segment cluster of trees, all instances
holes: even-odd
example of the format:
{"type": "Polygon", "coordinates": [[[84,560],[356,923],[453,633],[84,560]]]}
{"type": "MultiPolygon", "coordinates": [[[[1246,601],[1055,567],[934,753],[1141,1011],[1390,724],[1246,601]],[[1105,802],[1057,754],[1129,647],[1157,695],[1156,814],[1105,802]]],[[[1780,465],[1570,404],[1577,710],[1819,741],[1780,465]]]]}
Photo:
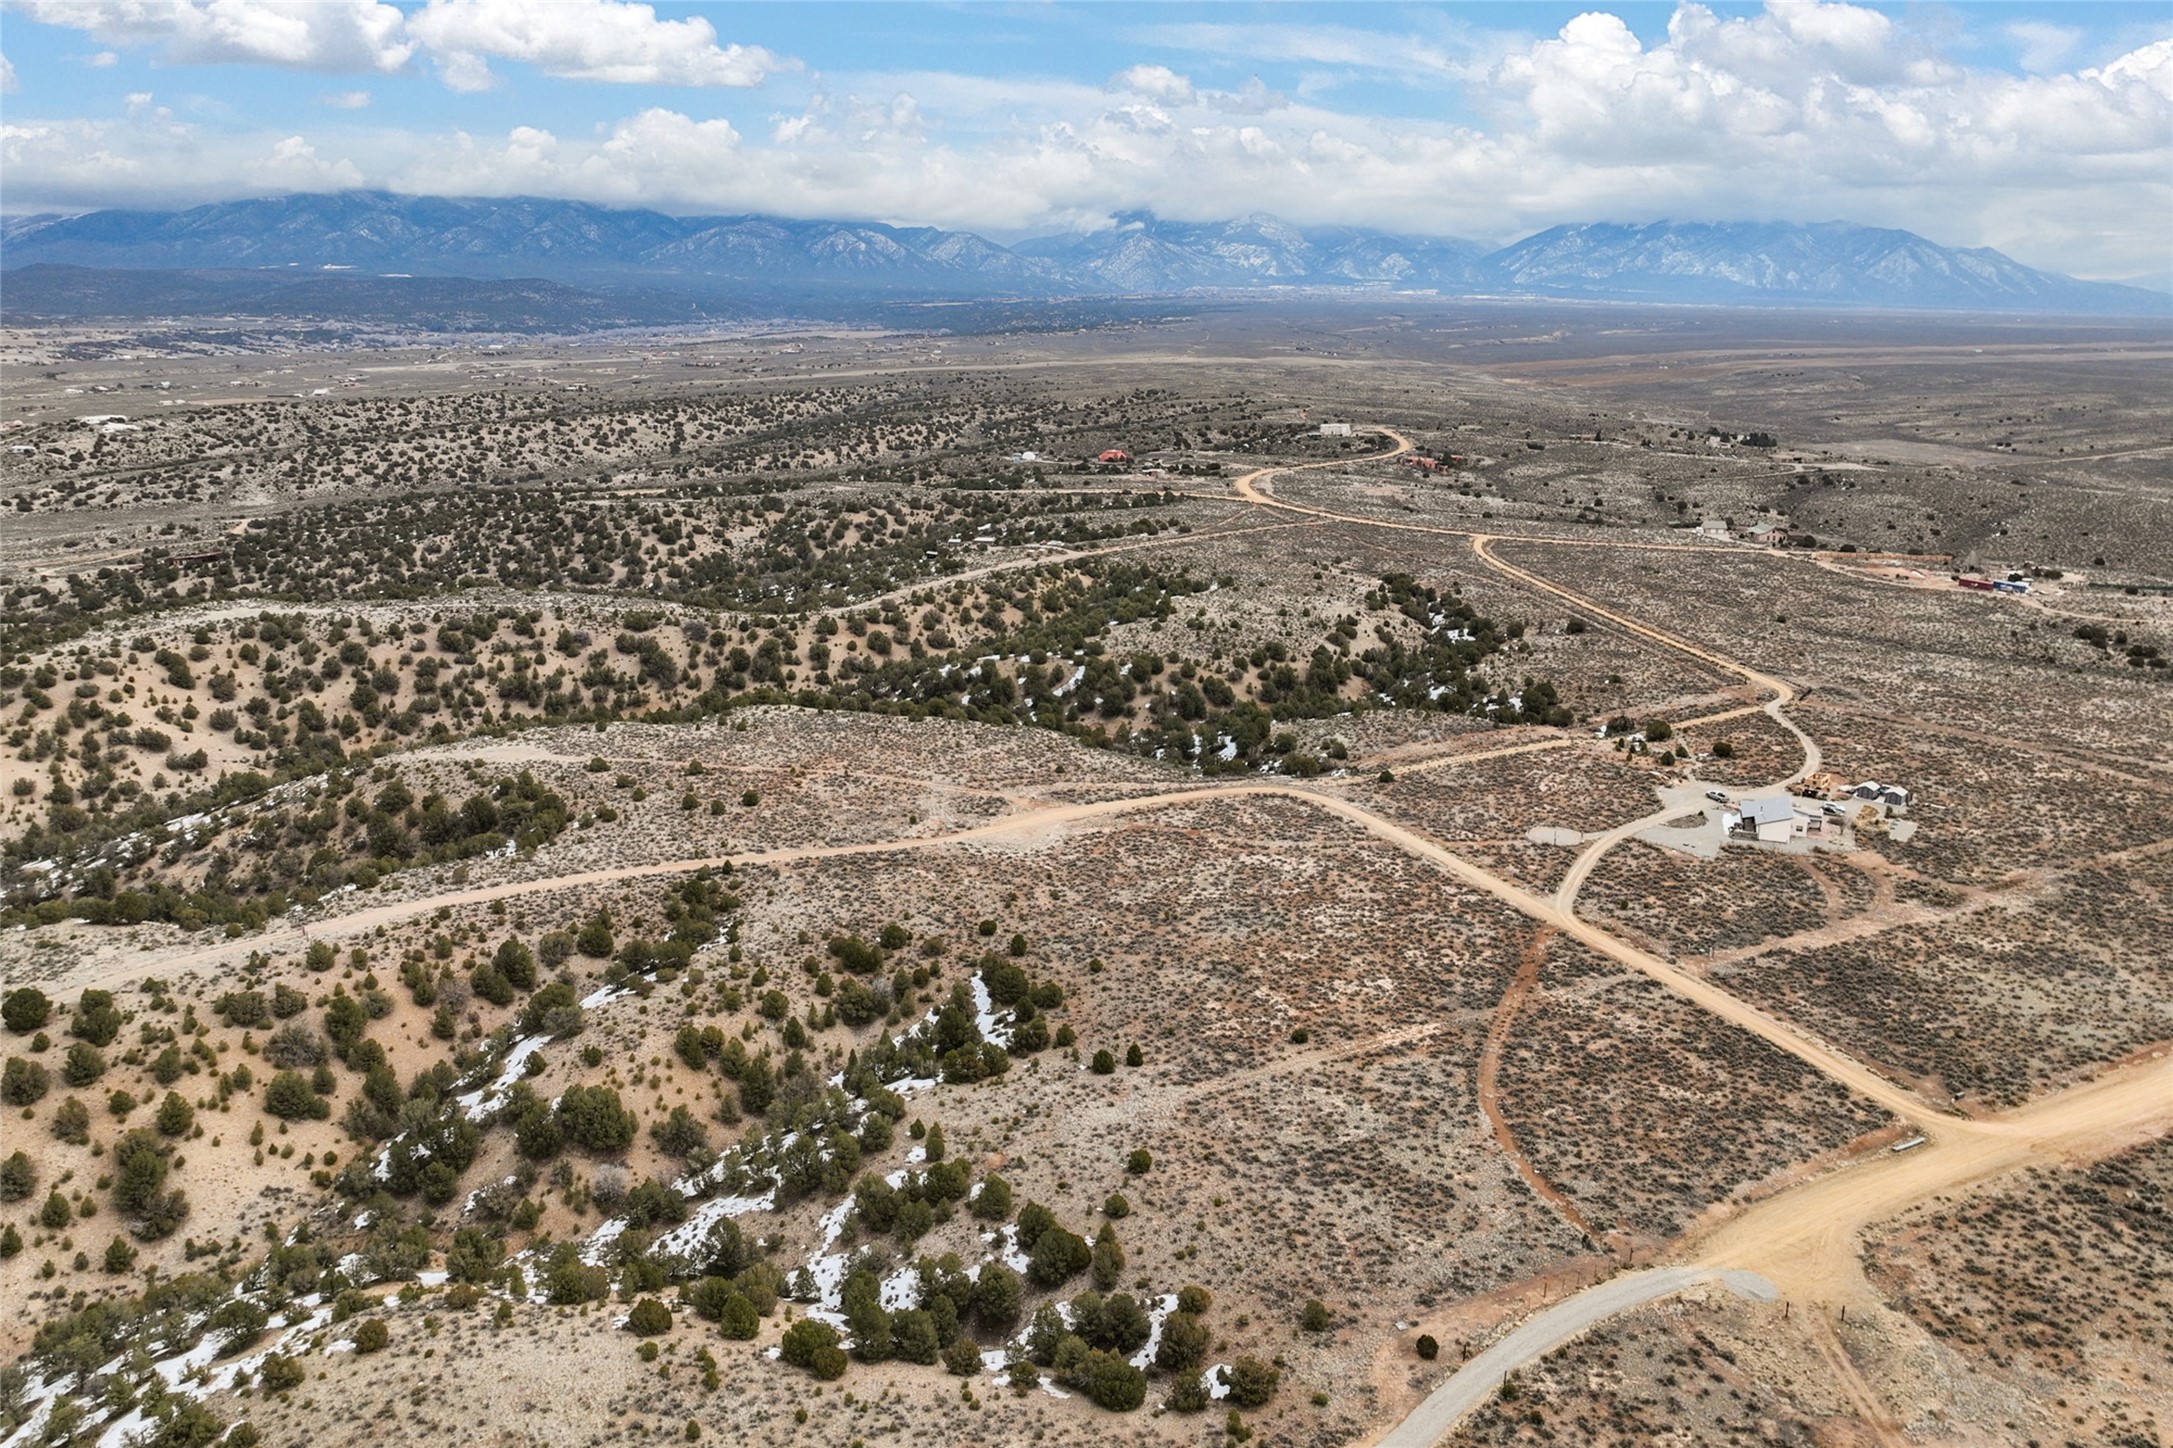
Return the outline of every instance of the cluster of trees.
{"type": "Polygon", "coordinates": [[[1124,518],[1128,512],[1165,509],[1177,499],[1166,493],[993,495],[958,488],[928,496],[893,493],[846,499],[832,493],[785,497],[771,479],[704,483],[657,499],[591,501],[557,488],[515,488],[482,498],[462,492],[367,500],[268,516],[233,542],[229,556],[205,576],[210,595],[298,597],[318,601],[432,597],[450,585],[635,590],[697,608],[763,611],[848,605],[856,594],[899,587],[957,567],[959,539],[984,534],[1008,541],[1053,541],[1079,545],[1162,530],[1158,517],[1124,518]],[[342,559],[339,569],[308,568],[306,559],[342,559]]]}
{"type": "Polygon", "coordinates": [[[864,1262],[848,1272],[841,1288],[841,1301],[855,1357],[869,1363],[894,1359],[926,1365],[943,1361],[970,1374],[980,1368],[980,1349],[967,1333],[973,1326],[995,1335],[1008,1332],[1020,1315],[1025,1290],[1018,1276],[1000,1264],[986,1264],[973,1276],[965,1272],[955,1253],[921,1260],[917,1264],[910,1305],[888,1310],[882,1303],[882,1278],[876,1266],[864,1262]]]}
{"type": "MultiPolygon", "coordinates": [[[[314,784],[298,806],[243,802],[269,794],[273,780],[249,773],[226,775],[204,803],[221,831],[232,831],[237,848],[214,849],[201,884],[184,889],[154,875],[126,887],[113,866],[90,869],[73,895],[12,908],[0,919],[40,925],[67,918],[122,925],[161,920],[193,929],[211,925],[257,928],[297,900],[308,903],[343,885],[371,888],[385,875],[406,868],[472,858],[510,845],[527,852],[557,837],[571,822],[566,801],[525,771],[481,787],[456,804],[438,793],[418,799],[396,776],[381,784],[373,795],[349,772],[337,769],[314,784]]],[[[43,852],[64,860],[130,836],[146,837],[158,828],[167,808],[145,799],[134,809],[63,830],[35,822],[6,849],[19,859],[43,852]]]]}
{"type": "MultiPolygon", "coordinates": [[[[154,1115],[151,1127],[129,1130],[112,1146],[102,1185],[110,1185],[112,1203],[140,1240],[156,1240],[170,1235],[189,1214],[186,1193],[169,1185],[174,1142],[194,1129],[195,1109],[178,1093],[169,1091],[154,1115]]],[[[16,1035],[34,1034],[29,1055],[11,1055],[0,1070],[0,1103],[29,1110],[49,1093],[55,1073],[33,1057],[53,1047],[43,1028],[53,1020],[54,1006],[41,989],[25,985],[9,992],[0,1003],[0,1019],[16,1035]]],[[[102,1048],[113,1046],[126,1020],[112,991],[89,988],[80,993],[65,1030],[71,1039],[57,1072],[64,1086],[80,1089],[96,1084],[108,1067],[102,1048]]],[[[38,1180],[34,1161],[19,1148],[0,1167],[0,1200],[24,1200],[33,1193],[38,1180]]],[[[90,1110],[72,1095],[58,1105],[49,1124],[54,1137],[80,1145],[90,1142],[90,1110]]],[[[168,1085],[195,1064],[171,1044],[152,1064],[154,1077],[168,1085]]],[[[77,1214],[68,1199],[51,1193],[38,1220],[53,1231],[67,1226],[77,1214]]],[[[138,1107],[133,1094],[118,1090],[107,1100],[110,1113],[124,1118],[138,1107]]],[[[171,1035],[146,1028],[147,1042],[171,1035]]],[[[119,1252],[133,1262],[132,1250],[122,1243],[119,1252]]]]}

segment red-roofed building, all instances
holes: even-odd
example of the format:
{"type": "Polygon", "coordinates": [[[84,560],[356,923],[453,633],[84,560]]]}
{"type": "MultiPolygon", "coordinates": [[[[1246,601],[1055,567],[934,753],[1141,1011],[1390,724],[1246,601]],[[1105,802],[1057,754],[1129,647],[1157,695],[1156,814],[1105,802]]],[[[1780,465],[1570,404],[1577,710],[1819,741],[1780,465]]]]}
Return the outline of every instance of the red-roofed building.
{"type": "Polygon", "coordinates": [[[1121,450],[1112,448],[1104,451],[1098,455],[1097,461],[1104,463],[1121,463],[1131,461],[1129,455],[1121,450]]]}

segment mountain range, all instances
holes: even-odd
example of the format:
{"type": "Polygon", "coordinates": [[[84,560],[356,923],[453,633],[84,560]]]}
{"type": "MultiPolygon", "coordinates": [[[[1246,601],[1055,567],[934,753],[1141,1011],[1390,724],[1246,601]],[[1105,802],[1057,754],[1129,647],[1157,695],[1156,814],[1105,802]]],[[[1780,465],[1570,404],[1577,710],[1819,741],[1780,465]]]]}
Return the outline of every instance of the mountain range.
{"type": "MultiPolygon", "coordinates": [[[[2145,314],[2173,312],[2173,298],[2139,288],[2090,282],[2024,266],[1993,250],[1946,248],[1909,232],[1839,223],[1589,223],[1554,227],[1506,247],[1349,227],[1300,227],[1262,213],[1226,222],[1188,223],[1124,213],[1108,228],[1002,245],[969,232],[763,216],[697,217],[539,198],[470,199],[345,192],[227,202],[170,212],[110,211],[10,218],[0,223],[0,262],[17,281],[30,265],[138,271],[250,271],[328,277],[517,279],[694,298],[729,307],[818,299],[1134,296],[1279,288],[1395,290],[1675,303],[2145,314]]],[[[33,294],[52,295],[57,278],[46,272],[33,294]]]]}

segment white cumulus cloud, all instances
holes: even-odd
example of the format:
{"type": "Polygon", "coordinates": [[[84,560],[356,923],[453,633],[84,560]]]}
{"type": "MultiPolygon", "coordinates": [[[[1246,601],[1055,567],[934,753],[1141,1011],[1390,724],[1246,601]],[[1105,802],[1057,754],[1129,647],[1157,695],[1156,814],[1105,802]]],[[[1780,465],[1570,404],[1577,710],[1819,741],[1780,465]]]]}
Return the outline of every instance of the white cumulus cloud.
{"type": "Polygon", "coordinates": [[[310,70],[391,72],[406,64],[414,48],[405,36],[406,18],[397,7],[374,0],[9,0],[9,8],[39,23],[81,30],[105,44],[122,47],[157,47],[169,61],[185,63],[247,62],[310,70]]]}
{"type": "Polygon", "coordinates": [[[1113,90],[1136,95],[1163,105],[1180,106],[1191,104],[1195,98],[1194,88],[1189,78],[1159,64],[1141,64],[1132,66],[1112,77],[1110,84],[1113,90]]]}
{"type": "Polygon", "coordinates": [[[395,72],[425,53],[449,87],[476,91],[493,85],[492,60],[522,62],[554,77],[621,84],[747,87],[794,63],[759,47],[720,43],[712,25],[702,17],[660,18],[653,6],[628,0],[432,0],[410,13],[382,0],[6,0],[7,7],[39,23],[81,30],[108,46],[153,48],[174,63],[250,63],[329,72],[395,72]]]}
{"type": "Polygon", "coordinates": [[[2025,69],[2035,74],[2056,69],[2073,51],[2082,38],[2082,31],[2078,28],[2031,20],[2012,22],[2004,29],[2016,45],[2018,58],[2025,69]]]}
{"type": "Polygon", "coordinates": [[[660,19],[650,5],[604,0],[432,0],[408,20],[409,33],[431,52],[447,82],[457,89],[476,89],[490,84],[488,61],[493,58],[522,61],[556,77],[624,84],[745,87],[756,85],[785,63],[761,47],[719,43],[714,28],[704,18],[660,19]]]}

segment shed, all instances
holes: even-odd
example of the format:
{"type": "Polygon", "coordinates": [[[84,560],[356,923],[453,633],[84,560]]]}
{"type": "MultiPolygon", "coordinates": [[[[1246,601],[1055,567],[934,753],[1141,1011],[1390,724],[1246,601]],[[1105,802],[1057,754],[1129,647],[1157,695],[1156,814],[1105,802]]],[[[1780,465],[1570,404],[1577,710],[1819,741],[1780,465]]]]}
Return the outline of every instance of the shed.
{"type": "Polygon", "coordinates": [[[1098,463],[1123,463],[1131,460],[1127,453],[1119,449],[1111,448],[1100,453],[1097,458],[1098,463]]]}
{"type": "Polygon", "coordinates": [[[1852,799],[1878,805],[1889,810],[1907,809],[1911,799],[1911,792],[1906,787],[1887,785],[1874,781],[1864,781],[1849,791],[1849,795],[1852,799]]]}

